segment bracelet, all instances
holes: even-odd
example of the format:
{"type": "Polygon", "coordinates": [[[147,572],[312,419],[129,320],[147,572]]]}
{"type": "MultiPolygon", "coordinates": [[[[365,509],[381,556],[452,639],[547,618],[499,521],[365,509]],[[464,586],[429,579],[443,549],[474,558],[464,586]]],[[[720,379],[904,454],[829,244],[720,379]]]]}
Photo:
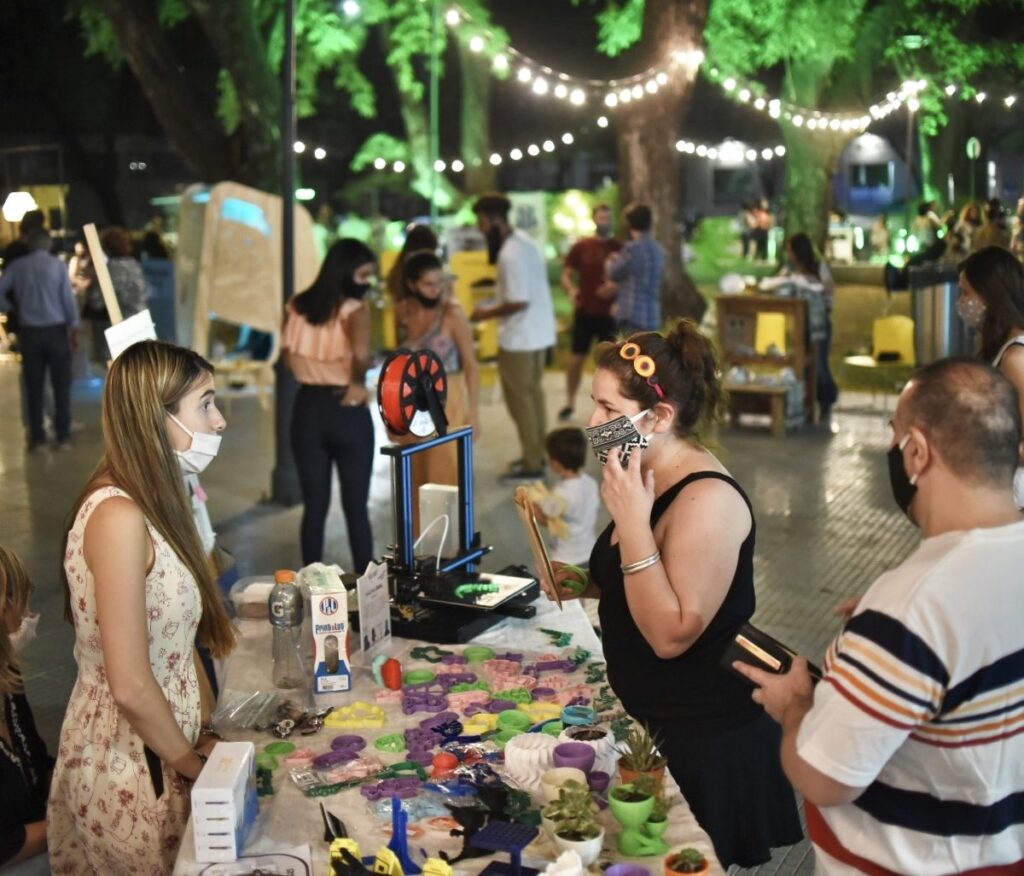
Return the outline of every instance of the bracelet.
{"type": "Polygon", "coordinates": [[[629,564],[622,564],[620,568],[623,575],[631,575],[646,569],[654,565],[660,561],[661,555],[658,549],[653,554],[645,558],[629,564]]]}

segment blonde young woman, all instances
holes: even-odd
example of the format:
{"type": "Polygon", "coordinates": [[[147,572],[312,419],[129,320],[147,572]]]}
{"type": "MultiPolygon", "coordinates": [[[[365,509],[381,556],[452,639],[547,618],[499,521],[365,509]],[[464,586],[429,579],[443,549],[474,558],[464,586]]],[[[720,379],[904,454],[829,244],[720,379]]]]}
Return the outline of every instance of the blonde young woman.
{"type": "Polygon", "coordinates": [[[214,702],[194,649],[197,639],[220,657],[234,644],[234,632],[217,592],[213,568],[199,538],[183,486],[182,465],[208,462],[216,453],[225,421],[215,406],[212,366],[191,350],[147,340],[128,348],[115,360],[109,372],[102,405],[104,454],[69,516],[63,567],[70,615],[75,625],[78,676],[64,719],[48,808],[51,866],[54,873],[159,874],[171,871],[189,813],[189,784],[197,778],[216,739],[201,729],[214,702]]]}
{"type": "MultiPolygon", "coordinates": [[[[0,869],[26,862],[45,864],[46,838],[46,801],[53,761],[36,729],[32,713],[24,693],[18,653],[34,636],[38,615],[32,615],[28,609],[31,586],[28,575],[18,555],[0,546],[0,800],[0,869]]],[[[43,872],[41,867],[30,872],[43,872]]]]}

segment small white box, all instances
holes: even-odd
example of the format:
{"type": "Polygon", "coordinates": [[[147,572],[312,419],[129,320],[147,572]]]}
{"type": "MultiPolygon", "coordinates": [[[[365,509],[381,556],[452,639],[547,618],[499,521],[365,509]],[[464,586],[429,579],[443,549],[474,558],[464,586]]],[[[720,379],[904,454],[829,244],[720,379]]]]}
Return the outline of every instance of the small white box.
{"type": "Polygon", "coordinates": [[[234,862],[242,852],[250,830],[258,814],[258,801],[255,779],[255,746],[249,742],[218,742],[191,791],[192,813],[196,860],[201,863],[234,862]]]}

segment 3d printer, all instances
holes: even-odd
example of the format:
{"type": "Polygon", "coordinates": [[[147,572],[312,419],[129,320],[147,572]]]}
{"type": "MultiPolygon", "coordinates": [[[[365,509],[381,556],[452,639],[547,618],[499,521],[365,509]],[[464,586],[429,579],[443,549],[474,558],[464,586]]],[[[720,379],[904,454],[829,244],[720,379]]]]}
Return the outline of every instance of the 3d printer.
{"type": "Polygon", "coordinates": [[[392,489],[395,541],[387,558],[392,605],[392,630],[395,635],[442,643],[466,642],[506,616],[531,617],[536,612],[532,602],[539,594],[539,584],[524,566],[510,566],[495,574],[477,572],[477,563],[493,546],[483,545],[474,521],[472,428],[466,427],[449,432],[444,408],[448,383],[440,358],[430,350],[411,351],[403,348],[395,351],[383,362],[376,395],[383,423],[396,436],[412,435],[422,440],[413,443],[384,446],[380,452],[392,459],[392,489]],[[455,441],[458,461],[457,507],[458,550],[454,557],[416,556],[413,529],[413,492],[412,458],[435,447],[455,441]]]}

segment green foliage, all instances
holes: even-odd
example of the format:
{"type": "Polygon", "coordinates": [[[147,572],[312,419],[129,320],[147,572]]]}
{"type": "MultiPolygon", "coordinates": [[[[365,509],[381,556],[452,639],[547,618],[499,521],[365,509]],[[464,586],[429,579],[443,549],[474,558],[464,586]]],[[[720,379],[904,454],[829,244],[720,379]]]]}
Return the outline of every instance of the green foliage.
{"type": "Polygon", "coordinates": [[[712,0],[704,35],[708,50],[708,62],[734,75],[752,75],[762,69],[780,63],[811,62],[828,70],[836,60],[851,58],[866,0],[712,0]]]}
{"type": "Polygon", "coordinates": [[[598,836],[601,829],[596,817],[596,811],[590,789],[586,785],[570,779],[559,788],[559,796],[543,808],[543,815],[556,823],[555,832],[568,838],[588,839],[598,836]]]}
{"type": "Polygon", "coordinates": [[[350,164],[351,169],[357,172],[371,166],[378,157],[385,159],[389,164],[399,160],[409,162],[409,149],[406,143],[386,133],[377,133],[370,136],[362,145],[350,164]]]}
{"type": "MultiPolygon", "coordinates": [[[[645,0],[608,0],[606,7],[595,16],[599,26],[598,39],[598,49],[612,58],[639,42],[642,36],[645,5],[645,0]]],[[[572,0],[574,6],[578,6],[585,2],[592,4],[598,0],[572,0]]]]}
{"type": "Polygon", "coordinates": [[[240,109],[234,83],[227,71],[223,69],[219,71],[217,83],[218,98],[217,107],[217,114],[227,134],[232,134],[237,129],[240,119],[240,109]]]}
{"type": "Polygon", "coordinates": [[[671,870],[682,873],[696,873],[701,871],[706,865],[706,859],[700,851],[691,847],[683,849],[671,856],[666,861],[666,866],[671,870]]]}
{"type": "Polygon", "coordinates": [[[640,774],[633,780],[632,785],[638,792],[654,798],[654,804],[650,817],[651,821],[661,821],[666,820],[670,807],[665,794],[664,782],[648,774],[640,774]]]}
{"type": "Polygon", "coordinates": [[[659,753],[657,734],[651,732],[645,724],[634,725],[618,748],[622,765],[628,769],[637,772],[653,772],[666,766],[667,760],[659,753]]]}

